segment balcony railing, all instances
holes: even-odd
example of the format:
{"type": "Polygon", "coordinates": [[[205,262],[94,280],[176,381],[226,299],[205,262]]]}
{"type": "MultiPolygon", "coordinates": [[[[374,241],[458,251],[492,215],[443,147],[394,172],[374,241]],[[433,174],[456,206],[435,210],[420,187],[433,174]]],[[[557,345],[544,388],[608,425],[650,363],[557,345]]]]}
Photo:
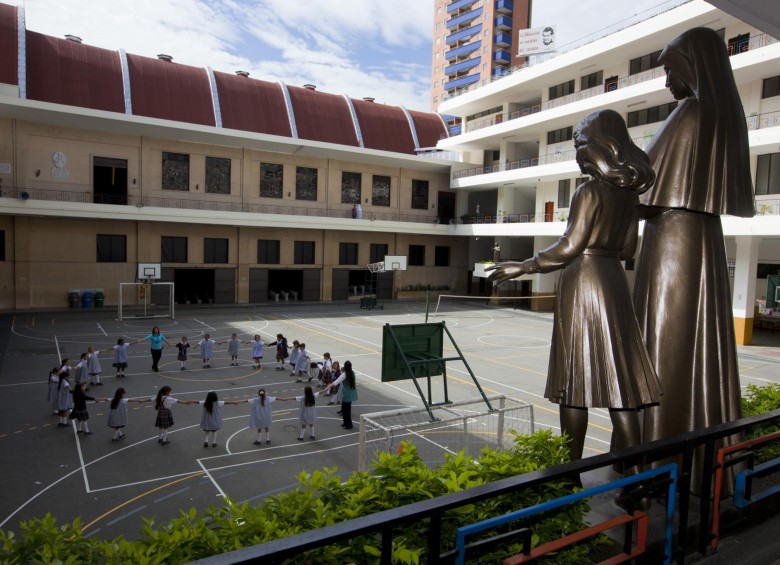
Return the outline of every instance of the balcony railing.
{"type": "Polygon", "coordinates": [[[495,19],[495,29],[507,29],[511,30],[512,26],[512,18],[508,16],[500,15],[495,19]]]}
{"type": "MultiPolygon", "coordinates": [[[[327,209],[321,206],[306,207],[302,206],[257,204],[241,202],[231,202],[180,197],[120,196],[107,196],[95,195],[91,192],[80,192],[64,190],[10,187],[1,187],[0,192],[0,209],[4,199],[14,198],[22,200],[42,200],[52,202],[69,202],[89,204],[106,204],[134,206],[140,209],[147,207],[187,210],[205,210],[219,212],[232,212],[262,214],[278,214],[315,217],[342,218],[351,218],[351,209],[327,209]]],[[[403,214],[395,212],[379,212],[364,210],[363,220],[378,220],[421,223],[440,223],[435,214],[421,215],[403,214]]]]}
{"type": "MultiPolygon", "coordinates": [[[[462,8],[470,6],[477,3],[476,0],[457,0],[447,5],[447,12],[450,13],[458,10],[462,8]]],[[[477,4],[481,5],[481,1],[477,4]]]]}
{"type": "Polygon", "coordinates": [[[442,85],[445,90],[461,87],[463,85],[469,84],[477,81],[481,78],[479,73],[475,73],[470,75],[447,82],[442,85]]]}
{"type": "Polygon", "coordinates": [[[449,60],[454,58],[459,57],[480,49],[481,47],[481,40],[478,40],[471,43],[459,47],[446,52],[444,57],[449,60]]]}
{"type": "Polygon", "coordinates": [[[477,18],[482,16],[483,8],[480,7],[470,11],[446,21],[445,25],[448,29],[457,27],[465,23],[470,22],[477,18]]]}
{"type": "Polygon", "coordinates": [[[461,31],[452,34],[446,37],[446,43],[451,44],[456,42],[473,36],[481,33],[482,29],[482,24],[478,24],[471,27],[461,31]]]}
{"type": "Polygon", "coordinates": [[[477,66],[481,63],[481,57],[478,56],[449,66],[444,68],[444,74],[449,77],[449,76],[462,71],[470,69],[477,66]]]}
{"type": "MultiPolygon", "coordinates": [[[[480,130],[493,125],[525,117],[529,115],[559,107],[606,93],[605,86],[600,85],[595,87],[552,100],[545,101],[522,109],[504,113],[497,113],[483,119],[466,123],[465,133],[480,130]]],[[[776,111],[747,117],[747,128],[751,130],[780,126],[780,111],[776,111]]],[[[617,88],[622,88],[664,76],[664,72],[662,66],[641,73],[617,79],[617,88]]]]}
{"type": "MultiPolygon", "coordinates": [[[[530,57],[525,63],[513,67],[501,76],[495,77],[491,80],[498,80],[524,69],[547,61],[554,57],[574,50],[580,47],[628,28],[649,19],[642,14],[638,14],[635,18],[628,22],[625,21],[575,41],[569,44],[558,47],[555,54],[530,57]]],[[[772,44],[778,40],[766,34],[760,34],[750,38],[748,44],[748,51],[772,44]]],[[[654,14],[651,18],[676,8],[693,0],[669,0],[654,14]]],[[[478,88],[480,84],[462,89],[457,92],[445,95],[444,100],[456,97],[478,88]]]]}

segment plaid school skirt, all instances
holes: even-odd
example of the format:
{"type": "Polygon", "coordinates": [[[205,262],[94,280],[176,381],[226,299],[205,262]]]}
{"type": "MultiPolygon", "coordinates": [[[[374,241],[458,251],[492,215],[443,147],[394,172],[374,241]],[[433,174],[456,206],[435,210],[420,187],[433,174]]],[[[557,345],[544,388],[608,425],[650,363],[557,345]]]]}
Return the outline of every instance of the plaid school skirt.
{"type": "Polygon", "coordinates": [[[162,428],[168,428],[173,426],[174,422],[171,410],[166,408],[159,409],[156,419],[155,427],[162,428]]]}

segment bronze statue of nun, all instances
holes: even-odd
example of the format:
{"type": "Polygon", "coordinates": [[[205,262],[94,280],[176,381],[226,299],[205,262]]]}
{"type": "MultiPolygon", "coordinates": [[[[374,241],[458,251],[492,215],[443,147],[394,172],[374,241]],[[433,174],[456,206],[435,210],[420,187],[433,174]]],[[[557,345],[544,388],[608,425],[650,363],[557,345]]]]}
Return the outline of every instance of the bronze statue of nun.
{"type": "MultiPolygon", "coordinates": [[[[666,86],[680,103],[660,128],[647,152],[656,175],[655,185],[640,196],[640,217],[646,219],[636,273],[634,304],[647,349],[665,393],[659,406],[644,409],[644,443],[740,418],[740,391],[731,297],[720,214],[753,217],[754,211],[746,121],[724,42],[713,29],[695,28],[681,34],[664,48],[659,58],[667,73],[666,86]]],[[[700,452],[694,461],[692,490],[698,491],[702,461],[700,452]]]]}

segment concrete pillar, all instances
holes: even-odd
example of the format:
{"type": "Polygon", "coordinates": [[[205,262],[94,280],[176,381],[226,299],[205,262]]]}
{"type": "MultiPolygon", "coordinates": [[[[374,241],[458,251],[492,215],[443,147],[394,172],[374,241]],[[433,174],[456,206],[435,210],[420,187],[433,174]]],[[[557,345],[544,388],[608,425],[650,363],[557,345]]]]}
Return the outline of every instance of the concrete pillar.
{"type": "MultiPolygon", "coordinates": [[[[546,274],[538,274],[534,275],[532,297],[555,295],[557,288],[557,283],[559,279],[560,271],[556,271],[546,274]]],[[[531,309],[534,311],[549,311],[553,310],[555,302],[555,298],[534,298],[531,302],[531,309]]],[[[534,237],[534,253],[547,247],[558,240],[558,237],[540,236],[534,237]]]]}
{"type": "Polygon", "coordinates": [[[736,236],[736,260],[732,301],[736,340],[737,345],[748,345],[752,343],[753,322],[755,303],[755,287],[756,283],[755,276],[757,267],[760,242],[760,238],[752,236],[736,236]]]}

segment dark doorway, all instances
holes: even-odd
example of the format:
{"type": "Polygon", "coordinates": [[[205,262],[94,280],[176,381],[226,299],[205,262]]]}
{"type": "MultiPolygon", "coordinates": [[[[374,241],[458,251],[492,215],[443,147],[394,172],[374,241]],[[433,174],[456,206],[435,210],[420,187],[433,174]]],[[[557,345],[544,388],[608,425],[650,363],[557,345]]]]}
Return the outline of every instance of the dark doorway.
{"type": "Polygon", "coordinates": [[[439,191],[438,194],[438,200],[437,204],[438,208],[438,217],[440,223],[448,223],[455,218],[455,207],[456,197],[455,193],[439,191]]]}
{"type": "Polygon", "coordinates": [[[268,285],[269,279],[269,269],[254,268],[250,268],[249,273],[249,302],[252,303],[266,302],[269,298],[269,289],[268,285]]]}
{"type": "Polygon", "coordinates": [[[94,203],[105,204],[127,204],[127,160],[101,157],[93,157],[93,199],[94,203]]]}
{"type": "Polygon", "coordinates": [[[332,279],[331,300],[338,301],[348,300],[349,294],[349,277],[350,269],[334,269],[332,271],[332,279]]]}
{"type": "Polygon", "coordinates": [[[287,301],[302,300],[303,276],[303,271],[295,269],[277,269],[268,271],[268,298],[265,300],[278,301],[287,301]]]}
{"type": "Polygon", "coordinates": [[[178,304],[205,304],[214,302],[215,292],[215,269],[175,269],[174,277],[175,289],[175,299],[178,304]]]}

